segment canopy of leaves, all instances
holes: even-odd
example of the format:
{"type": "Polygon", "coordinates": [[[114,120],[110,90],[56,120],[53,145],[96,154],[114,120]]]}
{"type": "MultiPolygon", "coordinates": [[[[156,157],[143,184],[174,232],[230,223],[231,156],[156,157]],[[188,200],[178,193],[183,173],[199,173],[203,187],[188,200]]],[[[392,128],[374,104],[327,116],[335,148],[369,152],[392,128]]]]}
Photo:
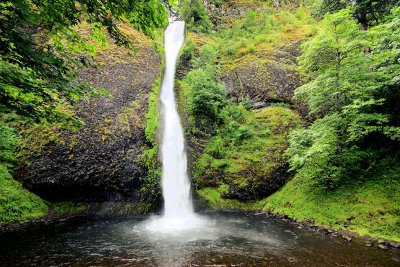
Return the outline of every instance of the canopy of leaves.
{"type": "Polygon", "coordinates": [[[74,104],[80,99],[105,92],[99,88],[95,88],[79,80],[76,71],[76,67],[86,67],[91,64],[90,55],[94,56],[95,50],[94,42],[104,44],[106,39],[104,29],[117,44],[132,48],[132,44],[124,34],[118,29],[118,23],[125,22],[153,37],[153,31],[158,27],[165,25],[167,21],[167,13],[165,7],[157,0],[95,0],[91,1],[81,0],[61,0],[57,1],[45,0],[11,0],[0,3],[0,112],[14,112],[37,121],[52,122],[62,122],[77,127],[80,122],[75,118],[56,109],[59,102],[74,104]],[[85,20],[93,29],[89,41],[79,35],[77,28],[85,20]]]}
{"type": "Polygon", "coordinates": [[[307,129],[298,130],[293,132],[290,139],[291,145],[287,152],[292,169],[296,169],[310,179],[322,180],[325,186],[332,186],[343,178],[354,176],[351,172],[364,170],[378,157],[398,147],[400,138],[399,109],[397,104],[400,100],[400,49],[400,39],[400,8],[395,8],[387,22],[364,31],[360,30],[357,23],[352,19],[350,10],[343,10],[333,14],[327,14],[321,24],[322,29],[318,36],[302,46],[303,54],[299,59],[300,66],[309,76],[310,82],[296,90],[295,95],[296,99],[305,99],[309,104],[310,112],[321,118],[317,120],[307,129]]]}
{"type": "Polygon", "coordinates": [[[318,17],[323,17],[327,13],[334,13],[338,11],[347,7],[351,7],[353,15],[364,28],[365,29],[370,26],[377,25],[390,13],[390,9],[394,6],[400,2],[397,0],[315,0],[311,9],[311,10],[314,15],[318,17]]]}

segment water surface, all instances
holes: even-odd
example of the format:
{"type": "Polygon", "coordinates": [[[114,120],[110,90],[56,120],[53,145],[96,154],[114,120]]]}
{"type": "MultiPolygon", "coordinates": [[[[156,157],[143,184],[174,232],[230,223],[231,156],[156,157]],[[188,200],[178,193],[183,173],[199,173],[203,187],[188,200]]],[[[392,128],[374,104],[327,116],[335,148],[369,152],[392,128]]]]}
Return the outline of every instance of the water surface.
{"type": "Polygon", "coordinates": [[[367,247],[363,243],[347,242],[338,237],[331,237],[298,228],[297,225],[276,221],[263,215],[259,216],[239,213],[214,213],[200,215],[207,222],[197,228],[166,233],[145,229],[150,219],[142,218],[131,218],[107,220],[103,219],[87,222],[80,225],[69,225],[48,231],[39,231],[28,233],[0,236],[0,265],[5,266],[191,266],[219,265],[240,266],[400,266],[400,251],[395,249],[385,251],[367,247]]]}

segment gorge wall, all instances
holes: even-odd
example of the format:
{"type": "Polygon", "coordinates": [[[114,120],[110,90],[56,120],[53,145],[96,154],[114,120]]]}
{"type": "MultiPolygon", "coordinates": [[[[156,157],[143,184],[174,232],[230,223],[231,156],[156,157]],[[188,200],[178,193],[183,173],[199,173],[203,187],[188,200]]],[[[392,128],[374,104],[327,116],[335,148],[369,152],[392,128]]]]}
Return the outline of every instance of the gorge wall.
{"type": "MultiPolygon", "coordinates": [[[[18,177],[22,178],[26,187],[46,200],[55,201],[83,201],[87,202],[120,201],[140,201],[147,200],[153,203],[151,198],[158,198],[158,187],[150,188],[147,178],[149,172],[144,151],[153,145],[146,140],[145,131],[147,122],[146,120],[153,83],[160,74],[160,64],[163,54],[156,54],[150,39],[139,32],[134,30],[129,26],[125,25],[121,28],[130,38],[138,52],[129,57],[127,48],[118,47],[111,41],[106,50],[99,50],[96,56],[99,65],[97,69],[93,68],[86,71],[78,70],[81,78],[92,84],[108,91],[111,97],[105,96],[90,99],[87,103],[83,100],[79,108],[69,110],[87,123],[78,130],[63,130],[58,125],[39,127],[26,127],[21,130],[18,146],[19,162],[18,177]],[[143,190],[145,184],[149,186],[143,190]]],[[[81,34],[90,34],[90,27],[86,25],[81,25],[79,30],[81,34]]]]}
{"type": "MultiPolygon", "coordinates": [[[[229,102],[236,117],[220,126],[212,122],[197,124],[188,110],[190,89],[178,80],[177,93],[181,112],[187,131],[189,158],[189,171],[198,194],[206,198],[211,193],[217,193],[220,198],[250,202],[264,198],[280,188],[291,175],[284,152],[288,145],[287,137],[290,130],[302,125],[298,113],[302,113],[301,104],[292,101],[294,89],[303,83],[296,62],[301,41],[305,39],[303,24],[295,25],[290,20],[295,17],[288,12],[264,17],[259,15],[267,12],[268,4],[257,1],[224,1],[218,5],[209,0],[204,7],[212,24],[213,32],[209,34],[189,32],[177,66],[177,77],[183,82],[190,71],[197,68],[194,62],[201,59],[201,50],[204,45],[212,45],[217,52],[218,80],[225,87],[224,98],[229,102]],[[226,40],[235,38],[239,31],[244,33],[243,38],[227,43],[224,50],[215,43],[222,32],[226,40]],[[257,26],[260,22],[262,27],[272,29],[257,34],[257,26]],[[188,46],[193,46],[193,51],[187,53],[188,46]],[[224,151],[219,151],[219,146],[227,147],[224,151]]],[[[50,201],[97,202],[109,201],[143,203],[147,210],[160,205],[159,170],[156,130],[158,122],[157,77],[159,82],[161,54],[156,54],[149,38],[123,25],[124,32],[130,36],[138,52],[129,57],[128,51],[111,43],[106,50],[100,50],[96,56],[100,68],[78,72],[83,79],[110,92],[111,97],[99,97],[83,103],[76,109],[61,107],[82,118],[86,124],[78,130],[63,130],[59,126],[21,127],[18,148],[19,159],[18,176],[29,190],[50,201]]],[[[90,27],[82,25],[79,33],[90,34],[90,27]]]]}

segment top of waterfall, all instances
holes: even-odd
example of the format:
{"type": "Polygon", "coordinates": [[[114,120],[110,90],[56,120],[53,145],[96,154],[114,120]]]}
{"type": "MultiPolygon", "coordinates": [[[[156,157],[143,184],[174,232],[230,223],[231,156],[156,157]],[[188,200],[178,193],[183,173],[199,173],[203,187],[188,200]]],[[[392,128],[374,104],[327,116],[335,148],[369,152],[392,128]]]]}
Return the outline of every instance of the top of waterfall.
{"type": "Polygon", "coordinates": [[[177,16],[173,15],[169,17],[169,23],[170,23],[177,21],[181,21],[181,19],[177,16]]]}
{"type": "Polygon", "coordinates": [[[181,20],[179,14],[179,12],[175,10],[173,6],[169,6],[168,8],[169,14],[169,23],[176,21],[180,21],[181,20]]]}

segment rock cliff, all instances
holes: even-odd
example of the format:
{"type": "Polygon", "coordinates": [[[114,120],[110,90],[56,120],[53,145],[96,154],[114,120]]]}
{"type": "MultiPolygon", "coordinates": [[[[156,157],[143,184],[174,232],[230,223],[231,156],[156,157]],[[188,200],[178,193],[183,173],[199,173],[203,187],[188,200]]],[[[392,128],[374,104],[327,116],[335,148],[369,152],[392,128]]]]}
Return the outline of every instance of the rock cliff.
{"type": "MultiPolygon", "coordinates": [[[[108,91],[112,97],[105,96],[91,99],[87,102],[83,101],[78,108],[69,110],[83,120],[86,124],[76,131],[72,130],[62,130],[58,125],[41,127],[29,127],[22,129],[20,133],[21,137],[18,147],[19,151],[19,165],[18,176],[22,178],[26,187],[45,199],[53,201],[73,200],[78,201],[100,201],[118,200],[133,201],[139,197],[139,192],[145,182],[148,170],[142,155],[147,146],[145,132],[150,93],[152,92],[152,84],[160,72],[161,54],[156,54],[149,38],[127,26],[122,26],[123,33],[128,34],[138,52],[129,56],[127,50],[117,46],[111,42],[106,50],[100,50],[96,56],[99,68],[79,71],[81,77],[93,85],[98,86],[108,91]]],[[[90,33],[90,27],[83,25],[80,30],[84,35],[90,33]]]]}

